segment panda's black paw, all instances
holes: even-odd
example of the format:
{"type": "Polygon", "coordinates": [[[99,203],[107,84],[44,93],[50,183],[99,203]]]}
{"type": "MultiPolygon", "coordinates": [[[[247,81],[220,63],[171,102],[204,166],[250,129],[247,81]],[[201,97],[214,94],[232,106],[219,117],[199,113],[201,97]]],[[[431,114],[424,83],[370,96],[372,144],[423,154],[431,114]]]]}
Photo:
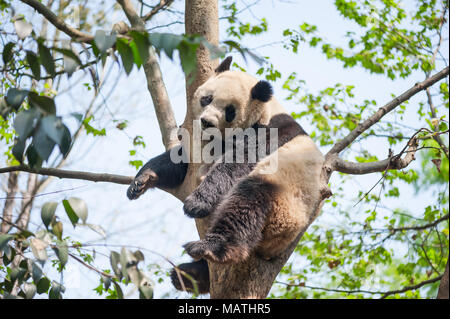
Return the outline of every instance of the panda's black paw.
{"type": "Polygon", "coordinates": [[[158,177],[155,172],[149,169],[144,171],[137,176],[135,178],[130,185],[127,191],[127,197],[131,200],[137,199],[139,197],[149,188],[155,187],[156,184],[158,180],[158,177]]]}
{"type": "Polygon", "coordinates": [[[185,200],[183,208],[185,215],[192,218],[203,218],[207,216],[211,213],[213,208],[211,204],[203,200],[202,201],[195,191],[194,193],[188,196],[185,200]]]}
{"type": "Polygon", "coordinates": [[[181,264],[174,268],[173,268],[170,274],[171,280],[173,285],[176,289],[181,291],[186,290],[190,292],[196,292],[200,294],[204,294],[209,292],[209,286],[210,286],[208,265],[205,259],[200,259],[202,260],[186,263],[181,264]]]}
{"type": "Polygon", "coordinates": [[[183,246],[188,254],[193,258],[197,260],[202,258],[218,263],[236,263],[240,262],[244,260],[249,256],[248,251],[245,247],[241,247],[233,245],[228,244],[221,241],[213,240],[209,240],[207,238],[202,240],[190,242],[183,246]]]}

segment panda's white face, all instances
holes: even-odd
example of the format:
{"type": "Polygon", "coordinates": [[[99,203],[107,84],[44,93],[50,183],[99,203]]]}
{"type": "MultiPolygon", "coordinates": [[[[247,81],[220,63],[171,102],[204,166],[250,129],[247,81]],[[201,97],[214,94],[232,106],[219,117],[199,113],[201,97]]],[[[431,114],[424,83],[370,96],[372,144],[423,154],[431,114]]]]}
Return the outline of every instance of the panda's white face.
{"type": "Polygon", "coordinates": [[[258,81],[251,76],[245,73],[237,71],[225,71],[211,78],[198,88],[194,95],[193,111],[194,119],[201,121],[202,129],[206,129],[212,127],[218,129],[224,137],[225,128],[244,128],[249,127],[257,122],[261,116],[263,108],[260,102],[251,98],[251,92],[252,89],[258,81]]]}

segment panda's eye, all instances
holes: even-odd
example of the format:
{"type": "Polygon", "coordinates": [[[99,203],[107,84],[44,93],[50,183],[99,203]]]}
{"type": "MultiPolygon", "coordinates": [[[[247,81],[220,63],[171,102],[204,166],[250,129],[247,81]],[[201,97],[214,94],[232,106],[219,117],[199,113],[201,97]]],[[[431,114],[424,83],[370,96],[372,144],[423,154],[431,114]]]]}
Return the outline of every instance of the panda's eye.
{"type": "Polygon", "coordinates": [[[236,115],[236,111],[234,106],[232,105],[228,105],[225,110],[225,115],[227,123],[228,122],[232,122],[234,119],[236,115]]]}
{"type": "Polygon", "coordinates": [[[200,104],[203,108],[204,107],[208,105],[212,102],[213,98],[212,95],[207,95],[209,96],[204,96],[200,98],[200,104]]]}

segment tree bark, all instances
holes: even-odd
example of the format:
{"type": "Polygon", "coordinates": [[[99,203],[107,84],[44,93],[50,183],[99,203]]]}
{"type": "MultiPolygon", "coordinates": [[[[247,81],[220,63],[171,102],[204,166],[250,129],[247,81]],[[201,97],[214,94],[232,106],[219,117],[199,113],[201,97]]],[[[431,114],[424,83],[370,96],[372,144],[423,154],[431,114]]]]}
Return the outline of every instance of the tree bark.
{"type": "Polygon", "coordinates": [[[449,260],[448,258],[446,268],[443,276],[441,280],[440,286],[438,292],[437,299],[449,299],[449,260]]]}

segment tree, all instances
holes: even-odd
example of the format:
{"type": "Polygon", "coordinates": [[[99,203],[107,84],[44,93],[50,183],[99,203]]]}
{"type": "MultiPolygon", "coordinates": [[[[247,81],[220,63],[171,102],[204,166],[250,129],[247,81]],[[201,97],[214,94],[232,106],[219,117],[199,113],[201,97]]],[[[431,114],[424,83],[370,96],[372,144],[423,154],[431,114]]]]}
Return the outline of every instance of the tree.
{"type": "MultiPolygon", "coordinates": [[[[448,255],[448,190],[445,186],[448,182],[448,121],[439,110],[448,108],[448,67],[436,68],[447,60],[442,54],[443,30],[448,29],[448,2],[418,1],[410,14],[395,1],[360,2],[337,0],[335,6],[342,16],[359,26],[359,33],[348,32],[346,49],[321,38],[317,27],[306,23],[283,31],[281,45],[294,54],[300,54],[302,46],[319,47],[326,58],[340,61],[344,68],[361,68],[386,77],[386,82],[409,77],[420,69],[425,78],[381,107],[375,101],[353,102],[353,86],[338,84],[315,93],[305,91],[305,82],[294,72],[287,76],[283,86],[290,100],[306,105],[306,111],[293,113],[294,117],[311,119],[314,129],[310,136],[323,147],[329,146],[323,168],[322,183],[332,189],[334,197],[324,194],[324,207],[333,209],[349,227],[322,230],[319,223],[303,230],[289,248],[273,261],[267,262],[253,256],[243,264],[219,266],[210,263],[211,298],[263,298],[267,296],[277,275],[281,286],[272,296],[307,297],[309,288],[318,297],[342,295],[349,296],[420,296],[417,289],[434,285],[427,296],[435,295],[448,255]],[[406,212],[390,209],[386,219],[378,208],[382,192],[389,197],[399,197],[401,181],[413,185],[419,190],[437,190],[437,200],[427,208],[419,219],[406,212]],[[365,212],[367,217],[362,220],[339,203],[344,184],[351,175],[379,173],[380,193],[362,192],[358,196],[363,203],[374,206],[365,212]],[[427,99],[417,109],[417,120],[423,128],[405,132],[396,121],[382,121],[391,116],[404,116],[408,111],[405,103],[424,91],[427,99]],[[411,250],[404,261],[389,251],[388,241],[411,241],[411,250]],[[384,138],[388,144],[387,157],[380,161],[369,146],[372,138],[384,138]],[[324,273],[327,267],[330,273],[318,286],[307,285],[308,273],[324,273]],[[293,253],[309,260],[309,267],[300,270],[291,262],[286,263],[293,253]],[[384,290],[365,290],[363,280],[369,273],[384,290]],[[405,170],[414,159],[419,150],[423,167],[420,173],[415,169],[405,170]],[[436,96],[443,102],[439,106],[432,103],[436,96]],[[333,172],[340,173],[337,180],[330,179],[333,172]],[[402,284],[388,284],[391,277],[402,284]],[[437,93],[431,91],[437,82],[439,86],[437,93]],[[357,151],[355,143],[366,145],[357,151]],[[379,266],[381,273],[375,274],[374,266],[379,266]],[[399,152],[390,151],[397,146],[401,148],[399,152]],[[404,28],[408,22],[414,27],[404,28]]],[[[0,240],[4,266],[0,269],[5,273],[0,290],[3,296],[33,297],[35,293],[48,293],[51,298],[60,298],[64,287],[43,275],[39,263],[46,261],[48,247],[55,251],[57,268],[61,272],[70,257],[101,275],[100,293],[107,292],[109,297],[123,297],[119,283],[131,282],[138,287],[142,297],[152,297],[152,284],[137,264],[144,259],[141,250],[133,252],[125,248],[110,255],[112,272],[100,270],[92,265],[92,256],[80,251],[87,246],[63,236],[63,224],[55,214],[58,203],[50,202],[41,207],[41,215],[45,230],[30,232],[29,220],[34,198],[49,184],[50,178],[38,179],[37,175],[129,184],[133,178],[126,176],[63,170],[74,143],[84,131],[97,137],[105,133],[91,124],[94,102],[81,114],[72,114],[79,126],[72,135],[64,119],[58,117],[52,87],[63,77],[85,70],[92,79],[94,98],[101,96],[102,80],[97,68],[109,59],[118,59],[128,75],[134,66],[143,67],[165,148],[169,149],[178,142],[169,134],[177,125],[159,64],[158,55],[164,54],[170,58],[177,52],[186,76],[187,113],[182,127],[192,131],[191,97],[196,88],[211,75],[223,51],[219,47],[219,2],[212,0],[186,0],[184,12],[185,35],[147,32],[146,23],[171,6],[173,1],[162,1],[152,7],[139,0],[140,14],[135,10],[135,3],[128,0],[118,0],[113,9],[124,13],[128,21],[114,24],[113,30],[92,32],[87,17],[93,8],[86,7],[78,13],[83,19],[78,29],[65,22],[70,2],[60,0],[58,14],[52,12],[53,0],[45,5],[36,0],[21,0],[44,17],[39,36],[34,26],[21,17],[13,15],[14,32],[4,34],[14,39],[3,46],[4,98],[1,103],[1,136],[8,146],[8,167],[0,168],[0,173],[9,173],[0,240]],[[14,221],[12,212],[19,187],[19,172],[28,172],[27,189],[18,218],[14,221]],[[53,166],[41,167],[48,159],[56,145],[61,155],[53,166]],[[69,39],[70,47],[58,46],[62,34],[69,39]],[[49,22],[55,29],[53,42],[47,33],[49,22]],[[31,79],[25,85],[23,78],[31,79]]],[[[258,4],[258,0],[241,10],[236,2],[224,1],[222,8],[226,13],[228,39],[220,43],[230,51],[234,50],[259,62],[266,60],[257,73],[272,82],[283,77],[268,58],[263,60],[242,44],[248,35],[261,36],[269,27],[264,17],[256,25],[240,20],[239,13],[258,4]]],[[[73,226],[86,223],[87,207],[80,198],[68,198],[61,203],[73,226]]],[[[185,181],[172,194],[181,201],[197,187],[198,165],[190,165],[185,181]]],[[[196,220],[199,236],[204,235],[208,220],[196,220]]],[[[10,3],[4,0],[0,5],[2,11],[11,12],[10,3]]],[[[126,121],[117,123],[118,130],[126,128],[126,121]]],[[[136,136],[136,146],[143,143],[136,136]]],[[[95,225],[89,225],[97,231],[102,231],[95,225]]]]}

